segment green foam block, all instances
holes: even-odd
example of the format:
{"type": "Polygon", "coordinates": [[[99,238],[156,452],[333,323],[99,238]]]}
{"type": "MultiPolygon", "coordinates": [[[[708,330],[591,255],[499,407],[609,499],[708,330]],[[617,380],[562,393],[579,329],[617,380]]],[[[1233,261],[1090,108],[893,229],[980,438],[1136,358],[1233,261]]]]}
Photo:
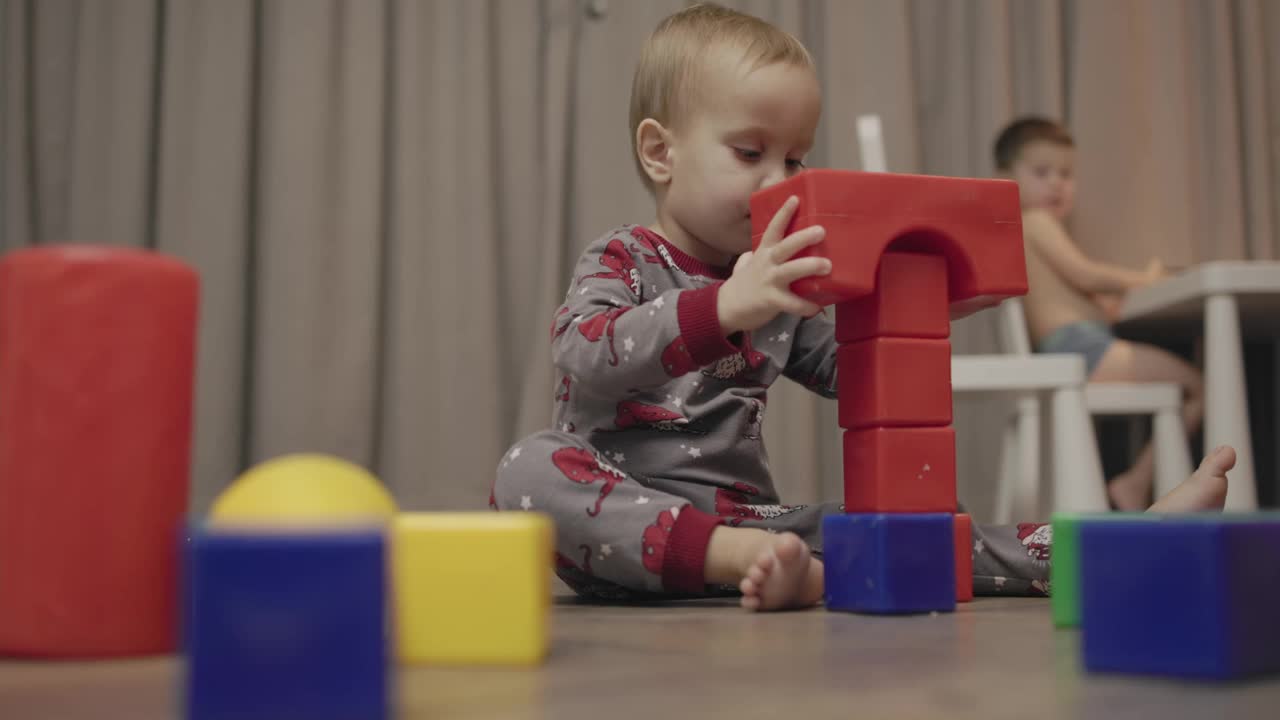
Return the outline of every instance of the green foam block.
{"type": "Polygon", "coordinates": [[[1158,515],[1143,513],[1113,512],[1100,513],[1056,512],[1051,515],[1053,538],[1050,571],[1051,608],[1054,626],[1061,628],[1079,627],[1081,621],[1080,608],[1081,587],[1080,581],[1079,528],[1081,522],[1103,521],[1119,519],[1158,519],[1158,515]]]}

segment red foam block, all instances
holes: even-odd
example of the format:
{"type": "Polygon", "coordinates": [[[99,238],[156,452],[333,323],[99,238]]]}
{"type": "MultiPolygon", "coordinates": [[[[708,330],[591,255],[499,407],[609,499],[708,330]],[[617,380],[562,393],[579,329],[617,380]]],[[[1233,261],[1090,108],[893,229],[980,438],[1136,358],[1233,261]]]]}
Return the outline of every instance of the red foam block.
{"type": "Polygon", "coordinates": [[[959,513],[954,516],[953,524],[955,535],[954,545],[955,549],[956,587],[957,602],[969,602],[973,600],[972,537],[972,524],[969,514],[959,513]]]}
{"type": "Polygon", "coordinates": [[[952,420],[952,401],[950,375],[951,352],[948,340],[905,338],[876,338],[839,346],[837,352],[839,426],[846,429],[858,429],[866,427],[936,426],[949,425],[952,420]]]}
{"type": "Polygon", "coordinates": [[[766,227],[788,197],[795,194],[801,200],[786,233],[819,223],[827,230],[823,241],[797,254],[829,257],[834,268],[828,276],[800,279],[791,285],[794,292],[819,304],[830,304],[863,296],[873,290],[878,260],[886,249],[937,253],[947,257],[949,301],[968,307],[991,306],[1006,298],[1023,295],[1028,292],[1017,184],[1004,180],[861,172],[847,170],[817,169],[806,171],[751,195],[750,208],[753,230],[753,248],[758,248],[766,227]]]}
{"type": "Polygon", "coordinates": [[[956,485],[955,437],[952,427],[874,428],[846,431],[843,438],[844,498],[846,513],[910,513],[955,512],[957,506],[956,485]]]}
{"type": "Polygon", "coordinates": [[[11,253],[0,261],[0,654],[51,657],[108,657],[172,652],[177,649],[178,549],[188,501],[198,282],[197,273],[179,261],[147,251],[82,245],[47,245],[11,253]]]}
{"type": "Polygon", "coordinates": [[[947,269],[945,257],[938,255],[889,251],[881,257],[874,291],[860,298],[839,303],[836,307],[836,339],[838,343],[848,343],[872,337],[948,338],[950,331],[947,288],[947,269]]]}

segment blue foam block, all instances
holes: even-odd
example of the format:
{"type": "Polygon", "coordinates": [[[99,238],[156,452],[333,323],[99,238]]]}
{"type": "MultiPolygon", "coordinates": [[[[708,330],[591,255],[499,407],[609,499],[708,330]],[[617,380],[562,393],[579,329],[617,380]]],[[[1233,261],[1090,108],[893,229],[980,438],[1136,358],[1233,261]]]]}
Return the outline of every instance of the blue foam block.
{"type": "Polygon", "coordinates": [[[380,720],[388,715],[384,540],[381,532],[288,533],[260,534],[202,530],[193,535],[187,553],[184,643],[187,656],[187,719],[192,720],[349,720],[353,718],[380,720]]]}
{"type": "Polygon", "coordinates": [[[1081,522],[1080,529],[1081,622],[1084,664],[1089,671],[1133,673],[1211,679],[1230,679],[1280,670],[1280,534],[1280,512],[1233,515],[1168,515],[1152,520],[1081,522]]]}
{"type": "Polygon", "coordinates": [[[823,557],[826,607],[831,610],[888,614],[955,610],[956,598],[953,517],[950,513],[894,514],[838,514],[825,517],[823,523],[823,557]]]}

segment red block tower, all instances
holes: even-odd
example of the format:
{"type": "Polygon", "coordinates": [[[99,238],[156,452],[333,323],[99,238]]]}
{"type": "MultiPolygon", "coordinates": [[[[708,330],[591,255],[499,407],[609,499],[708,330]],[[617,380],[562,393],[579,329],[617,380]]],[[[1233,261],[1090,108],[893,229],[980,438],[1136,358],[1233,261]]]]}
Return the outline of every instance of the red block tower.
{"type": "MultiPolygon", "coordinates": [[[[950,312],[977,309],[1027,292],[1018,192],[1013,182],[813,169],[758,193],[752,198],[753,246],[758,246],[765,227],[789,195],[798,195],[800,204],[786,234],[817,223],[826,228],[825,240],[800,254],[830,257],[834,270],[827,276],[796,281],[794,292],[822,305],[835,304],[839,417],[843,438],[845,509],[848,514],[886,515],[951,513],[955,575],[954,601],[972,599],[970,522],[967,515],[956,515],[955,454],[950,376],[950,312]]],[[[897,549],[886,549],[878,576],[890,583],[903,561],[897,549]]],[[[898,602],[892,596],[867,602],[878,613],[898,602]]],[[[903,588],[903,598],[916,588],[903,588]]]]}

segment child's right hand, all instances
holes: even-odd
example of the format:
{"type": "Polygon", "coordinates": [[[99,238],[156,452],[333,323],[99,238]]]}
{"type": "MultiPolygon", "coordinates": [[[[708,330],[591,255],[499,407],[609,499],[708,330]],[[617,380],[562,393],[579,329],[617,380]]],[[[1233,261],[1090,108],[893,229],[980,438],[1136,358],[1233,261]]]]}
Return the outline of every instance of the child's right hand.
{"type": "Polygon", "coordinates": [[[1144,272],[1147,284],[1151,284],[1168,276],[1168,271],[1162,261],[1157,257],[1153,257],[1149,262],[1144,272]]]}
{"type": "Polygon", "coordinates": [[[757,249],[743,254],[735,264],[731,276],[719,290],[717,305],[718,316],[722,330],[727,336],[738,331],[752,331],[764,325],[783,312],[808,317],[820,311],[819,306],[793,293],[789,287],[792,282],[805,277],[828,274],[831,270],[831,260],[820,257],[807,257],[792,259],[797,252],[822,240],[826,231],[820,226],[807,227],[783,238],[782,234],[798,206],[798,198],[792,195],[783,205],[771,220],[757,249]]]}

